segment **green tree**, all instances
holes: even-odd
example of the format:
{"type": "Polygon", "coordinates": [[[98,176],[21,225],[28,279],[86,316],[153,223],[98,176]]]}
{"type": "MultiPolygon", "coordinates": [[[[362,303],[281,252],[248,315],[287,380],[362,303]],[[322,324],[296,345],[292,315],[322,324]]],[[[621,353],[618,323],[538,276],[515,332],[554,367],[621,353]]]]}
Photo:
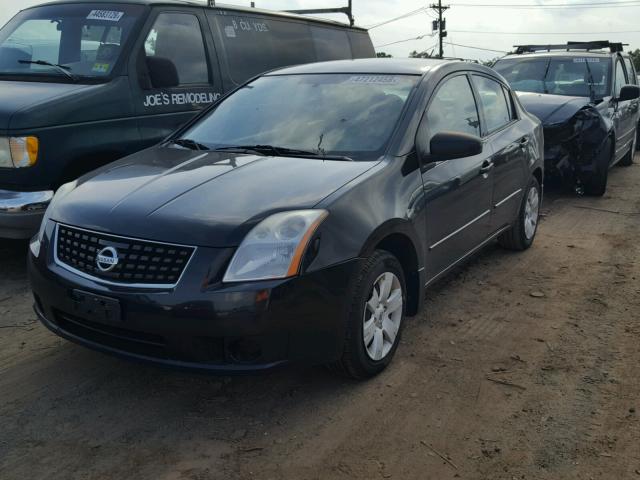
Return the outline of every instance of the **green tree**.
{"type": "Polygon", "coordinates": [[[412,58],[432,58],[431,52],[424,51],[420,52],[419,52],[415,50],[411,52],[410,51],[409,57],[412,58]]]}
{"type": "Polygon", "coordinates": [[[629,51],[629,53],[633,61],[636,72],[640,72],[640,49],[637,49],[633,51],[629,51]]]}
{"type": "Polygon", "coordinates": [[[392,55],[388,54],[385,52],[377,52],[376,55],[379,58],[392,58],[392,55]]]}

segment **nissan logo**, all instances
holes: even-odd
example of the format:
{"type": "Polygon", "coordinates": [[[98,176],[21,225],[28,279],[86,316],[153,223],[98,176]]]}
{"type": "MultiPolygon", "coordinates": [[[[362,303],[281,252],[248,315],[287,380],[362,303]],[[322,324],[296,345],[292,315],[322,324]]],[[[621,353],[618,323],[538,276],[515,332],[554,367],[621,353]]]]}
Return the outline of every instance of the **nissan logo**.
{"type": "Polygon", "coordinates": [[[114,269],[117,265],[119,261],[118,253],[116,249],[112,247],[106,247],[99,251],[96,257],[96,263],[99,270],[103,272],[108,272],[114,269]]]}

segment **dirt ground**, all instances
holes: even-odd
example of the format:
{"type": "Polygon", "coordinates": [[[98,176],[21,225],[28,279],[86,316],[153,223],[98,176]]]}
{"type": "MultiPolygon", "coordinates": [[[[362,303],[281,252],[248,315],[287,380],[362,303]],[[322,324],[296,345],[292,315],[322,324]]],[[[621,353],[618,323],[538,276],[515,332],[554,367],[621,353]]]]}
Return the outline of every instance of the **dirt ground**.
{"type": "Polygon", "coordinates": [[[390,369],[364,384],[347,381],[318,368],[284,370],[270,375],[226,378],[194,375],[134,364],[99,354],[59,339],[35,321],[25,270],[25,243],[0,242],[0,480],[15,479],[342,479],[353,478],[440,479],[640,479],[640,164],[612,170],[607,197],[597,199],[550,192],[545,201],[543,222],[533,248],[521,255],[490,248],[429,291],[424,314],[408,319],[401,347],[390,369]]]}

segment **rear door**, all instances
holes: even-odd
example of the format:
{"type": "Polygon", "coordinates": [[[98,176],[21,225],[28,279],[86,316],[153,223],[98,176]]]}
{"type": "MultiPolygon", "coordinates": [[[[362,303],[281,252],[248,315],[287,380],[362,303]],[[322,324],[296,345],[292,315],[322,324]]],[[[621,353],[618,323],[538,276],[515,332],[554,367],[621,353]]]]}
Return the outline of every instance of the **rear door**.
{"type": "MultiPolygon", "coordinates": [[[[431,163],[427,161],[421,165],[426,204],[426,270],[428,279],[433,279],[449,267],[472,251],[488,237],[490,227],[493,174],[490,164],[493,152],[486,142],[483,153],[475,156],[431,163]]],[[[468,75],[460,73],[445,78],[438,86],[429,103],[418,134],[427,136],[426,145],[436,133],[447,131],[467,133],[481,136],[480,117],[468,75]]]]}
{"type": "MultiPolygon", "coordinates": [[[[139,129],[142,137],[147,145],[158,142],[189,120],[198,112],[219,98],[222,92],[221,84],[214,46],[207,29],[203,10],[199,8],[180,8],[167,6],[154,8],[136,45],[132,58],[130,72],[131,85],[135,100],[135,108],[139,118],[139,129]],[[177,84],[170,86],[158,86],[158,82],[165,82],[167,78],[152,78],[152,70],[150,66],[157,59],[172,64],[177,71],[177,84]]],[[[167,69],[162,69],[161,73],[167,74],[167,69]]]]}
{"type": "Polygon", "coordinates": [[[635,134],[636,121],[635,120],[638,108],[638,100],[622,101],[618,101],[622,87],[630,82],[627,79],[623,60],[621,56],[616,56],[614,67],[614,90],[613,95],[615,104],[613,118],[616,134],[616,144],[615,161],[620,160],[628,151],[635,134]]]}
{"type": "Polygon", "coordinates": [[[472,78],[479,102],[483,127],[483,136],[492,146],[495,152],[491,160],[493,171],[493,188],[491,206],[491,230],[495,231],[512,223],[517,215],[526,182],[527,168],[527,150],[530,139],[528,135],[519,130],[517,125],[518,121],[510,91],[501,83],[490,77],[473,73],[472,78]]]}

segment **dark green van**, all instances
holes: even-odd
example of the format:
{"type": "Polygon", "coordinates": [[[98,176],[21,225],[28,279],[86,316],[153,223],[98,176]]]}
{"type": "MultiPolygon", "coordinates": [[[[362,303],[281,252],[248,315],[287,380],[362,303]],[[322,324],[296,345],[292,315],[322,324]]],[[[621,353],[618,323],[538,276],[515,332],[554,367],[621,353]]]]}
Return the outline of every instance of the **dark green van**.
{"type": "Polygon", "coordinates": [[[44,211],[57,186],[106,163],[157,143],[199,111],[255,75],[277,67],[329,60],[374,57],[375,53],[367,31],[340,23],[315,19],[292,14],[231,6],[208,7],[201,3],[145,0],[83,1],[67,0],[38,6],[21,11],[0,30],[0,238],[29,238],[37,229],[44,211]]]}

